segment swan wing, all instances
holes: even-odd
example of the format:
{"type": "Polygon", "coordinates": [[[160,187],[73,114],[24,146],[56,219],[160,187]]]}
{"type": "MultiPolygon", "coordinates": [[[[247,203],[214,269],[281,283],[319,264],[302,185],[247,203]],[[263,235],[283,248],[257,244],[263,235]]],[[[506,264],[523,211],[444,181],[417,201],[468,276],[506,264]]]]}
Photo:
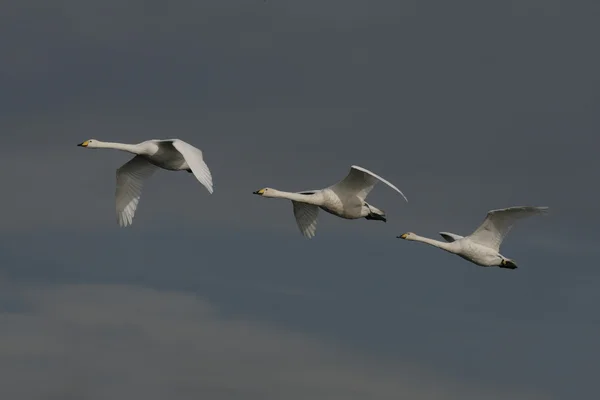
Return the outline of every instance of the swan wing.
{"type": "Polygon", "coordinates": [[[211,172],[203,159],[203,155],[201,150],[179,139],[174,139],[171,143],[176,150],[179,151],[186,161],[192,172],[199,182],[206,187],[209,193],[213,194],[213,185],[211,172]]]}
{"type": "Polygon", "coordinates": [[[463,236],[447,232],[439,232],[440,235],[448,242],[453,242],[455,241],[463,238],[463,236]]]}
{"type": "Polygon", "coordinates": [[[316,233],[317,221],[319,207],[315,205],[294,201],[292,201],[294,215],[296,219],[297,224],[301,232],[306,238],[310,238],[314,237],[316,233]]]}
{"type": "Polygon", "coordinates": [[[158,168],[142,157],[138,155],[117,169],[116,174],[116,190],[115,194],[117,219],[120,226],[124,227],[132,224],[132,221],[140,198],[144,180],[150,177],[158,168]]]}
{"type": "Polygon", "coordinates": [[[352,165],[349,174],[341,181],[329,188],[341,196],[349,196],[354,195],[364,201],[364,200],[378,181],[381,181],[402,195],[406,201],[408,201],[405,195],[393,184],[381,177],[366,169],[359,166],[352,165]]]}
{"type": "Polygon", "coordinates": [[[471,241],[488,247],[498,251],[502,242],[513,226],[516,221],[533,215],[546,214],[548,211],[548,207],[517,206],[504,209],[492,210],[488,212],[486,217],[482,224],[468,237],[471,241]]]}

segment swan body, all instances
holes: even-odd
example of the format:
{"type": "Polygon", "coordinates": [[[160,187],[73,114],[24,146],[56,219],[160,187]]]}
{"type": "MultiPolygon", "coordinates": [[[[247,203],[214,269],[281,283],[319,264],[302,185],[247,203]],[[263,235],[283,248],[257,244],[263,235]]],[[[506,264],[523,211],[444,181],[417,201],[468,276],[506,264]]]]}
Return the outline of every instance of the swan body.
{"type": "Polygon", "coordinates": [[[149,140],[136,144],[127,144],[111,142],[103,142],[95,139],[91,139],[78,144],[78,146],[93,149],[114,149],[126,151],[136,156],[116,170],[116,212],[119,225],[124,227],[132,224],[134,215],[140,198],[144,181],[151,176],[159,168],[172,171],[186,171],[193,174],[196,178],[209,192],[213,194],[213,185],[211,172],[203,159],[203,155],[201,150],[179,139],[155,140],[149,140]]]}
{"type": "Polygon", "coordinates": [[[378,181],[383,182],[402,195],[406,199],[403,193],[395,186],[383,178],[364,168],[357,166],[351,166],[350,172],[343,180],[327,188],[300,192],[287,192],[269,188],[264,188],[252,193],[265,197],[287,199],[292,201],[293,209],[297,224],[302,234],[309,239],[315,236],[319,209],[345,219],[355,219],[364,218],[368,220],[376,220],[387,221],[385,212],[366,202],[365,199],[378,181]]]}
{"type": "Polygon", "coordinates": [[[519,206],[489,211],[483,223],[470,235],[465,237],[447,232],[439,232],[446,242],[444,242],[420,236],[412,232],[408,232],[398,237],[407,240],[422,242],[455,254],[477,265],[484,267],[491,267],[496,266],[501,268],[516,269],[517,265],[515,261],[506,257],[499,253],[500,245],[517,220],[531,216],[547,213],[548,207],[519,206]]]}

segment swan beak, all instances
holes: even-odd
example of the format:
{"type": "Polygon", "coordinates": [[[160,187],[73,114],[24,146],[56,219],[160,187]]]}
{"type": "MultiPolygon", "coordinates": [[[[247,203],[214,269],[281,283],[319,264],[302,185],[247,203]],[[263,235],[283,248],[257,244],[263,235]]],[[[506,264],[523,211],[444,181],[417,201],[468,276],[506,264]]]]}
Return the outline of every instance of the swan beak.
{"type": "Polygon", "coordinates": [[[397,238],[406,239],[408,235],[408,233],[405,233],[400,236],[397,236],[397,238]]]}
{"type": "Polygon", "coordinates": [[[87,147],[89,142],[89,140],[87,140],[77,145],[79,147],[87,147]]]}
{"type": "Polygon", "coordinates": [[[259,195],[263,195],[263,194],[265,190],[266,189],[261,189],[257,191],[252,192],[254,193],[253,194],[259,195]]]}

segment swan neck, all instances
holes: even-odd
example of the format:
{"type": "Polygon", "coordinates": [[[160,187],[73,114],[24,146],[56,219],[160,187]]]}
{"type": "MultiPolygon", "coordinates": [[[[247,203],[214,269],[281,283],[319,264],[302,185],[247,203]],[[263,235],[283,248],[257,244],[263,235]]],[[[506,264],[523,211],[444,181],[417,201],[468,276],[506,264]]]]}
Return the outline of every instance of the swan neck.
{"type": "Polygon", "coordinates": [[[312,204],[316,205],[320,205],[321,202],[319,197],[314,194],[307,195],[298,193],[289,192],[281,191],[277,191],[275,197],[283,198],[304,203],[312,204]]]}
{"type": "Polygon", "coordinates": [[[435,247],[437,247],[447,251],[452,252],[454,248],[453,243],[442,242],[437,240],[421,236],[415,235],[414,239],[413,240],[425,243],[435,247]]]}
{"type": "Polygon", "coordinates": [[[104,148],[120,150],[128,152],[134,154],[139,154],[140,152],[138,146],[139,145],[132,144],[128,144],[113,142],[101,142],[97,141],[95,147],[100,148],[104,148]]]}

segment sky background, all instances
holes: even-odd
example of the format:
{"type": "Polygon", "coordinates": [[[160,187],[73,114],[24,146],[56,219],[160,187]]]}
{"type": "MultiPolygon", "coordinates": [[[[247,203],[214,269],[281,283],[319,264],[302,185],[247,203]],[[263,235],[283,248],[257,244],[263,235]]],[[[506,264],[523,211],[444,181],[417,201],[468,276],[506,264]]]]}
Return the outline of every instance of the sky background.
{"type": "Polygon", "coordinates": [[[598,397],[600,301],[598,189],[600,108],[599,2],[591,1],[304,0],[138,1],[22,0],[0,5],[0,177],[3,187],[0,205],[0,397],[13,400],[114,399],[418,399],[589,399],[598,397]],[[81,149],[74,145],[90,138],[130,143],[176,136],[202,149],[216,185],[212,196],[188,173],[158,172],[147,182],[132,228],[118,228],[114,209],[115,170],[131,157],[118,151],[81,149]],[[253,197],[252,191],[268,186],[295,192],[329,186],[345,176],[353,163],[368,168],[394,183],[408,196],[409,203],[383,184],[371,191],[369,202],[388,213],[388,222],[340,219],[321,212],[316,238],[306,241],[298,231],[289,201],[253,197]],[[521,221],[503,244],[502,253],[518,262],[517,271],[480,267],[426,245],[398,240],[396,236],[410,230],[436,239],[440,230],[466,235],[480,224],[488,210],[515,205],[550,206],[550,215],[521,221]]]}

